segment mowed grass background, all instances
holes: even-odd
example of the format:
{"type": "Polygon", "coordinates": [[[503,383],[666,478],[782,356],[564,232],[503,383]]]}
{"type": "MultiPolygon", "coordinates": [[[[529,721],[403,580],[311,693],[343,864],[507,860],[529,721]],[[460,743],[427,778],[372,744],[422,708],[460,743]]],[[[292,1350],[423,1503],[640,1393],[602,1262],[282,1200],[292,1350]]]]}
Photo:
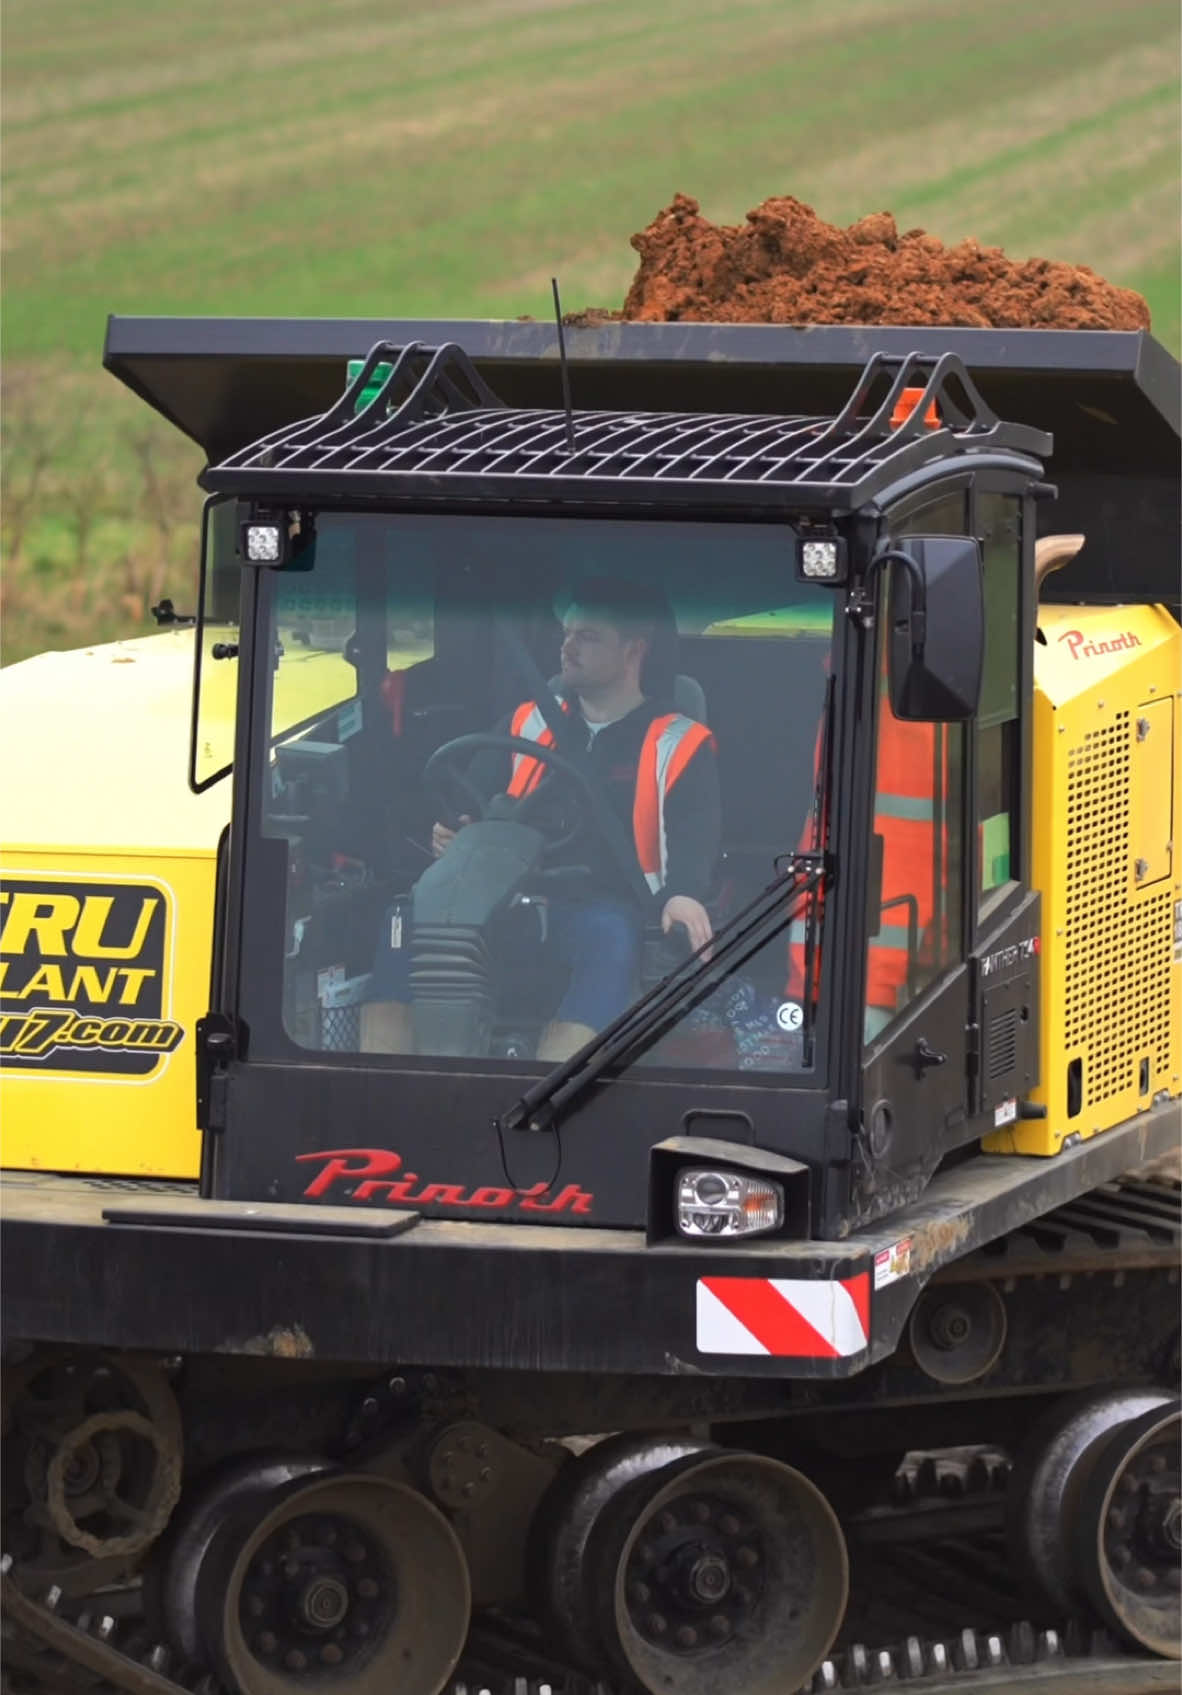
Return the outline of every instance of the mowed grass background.
{"type": "Polygon", "coordinates": [[[566,308],[621,305],[635,262],[628,240],[680,189],[698,197],[707,216],[732,223],[769,194],[792,193],[841,224],[881,208],[952,243],[968,235],[1009,250],[1085,263],[1148,296],[1158,337],[1179,351],[1179,22],[1176,0],[817,0],[439,0],[426,7],[397,0],[208,0],[200,8],[133,0],[7,0],[3,78],[4,659],[139,631],[161,592],[192,605],[200,454],[99,368],[106,313],[511,317],[549,312],[548,277],[561,276],[566,308]]]}

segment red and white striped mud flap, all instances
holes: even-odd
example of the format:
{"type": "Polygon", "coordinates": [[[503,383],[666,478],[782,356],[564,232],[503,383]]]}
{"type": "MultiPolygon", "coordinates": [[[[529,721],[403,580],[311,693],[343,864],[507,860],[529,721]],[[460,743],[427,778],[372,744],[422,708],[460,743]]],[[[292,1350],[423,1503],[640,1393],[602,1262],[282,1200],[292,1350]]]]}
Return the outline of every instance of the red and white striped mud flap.
{"type": "Polygon", "coordinates": [[[813,1280],[715,1276],[697,1280],[696,1342],[699,1353],[827,1359],[852,1357],[868,1348],[870,1324],[870,1277],[867,1271],[842,1280],[813,1280]]]}

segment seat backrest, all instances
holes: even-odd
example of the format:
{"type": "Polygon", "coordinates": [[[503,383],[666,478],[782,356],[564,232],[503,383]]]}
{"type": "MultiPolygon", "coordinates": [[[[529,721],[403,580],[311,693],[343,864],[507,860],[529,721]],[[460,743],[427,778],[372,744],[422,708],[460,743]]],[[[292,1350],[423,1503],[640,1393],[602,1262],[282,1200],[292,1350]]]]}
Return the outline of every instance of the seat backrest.
{"type": "Polygon", "coordinates": [[[707,724],[705,692],[696,679],[683,674],[677,674],[674,679],[672,694],[674,707],[681,713],[701,724],[707,724]]]}
{"type": "MultiPolygon", "coordinates": [[[[672,703],[677,711],[699,723],[707,723],[705,694],[700,684],[693,678],[679,673],[673,680],[672,693],[672,703]]],[[[561,676],[550,678],[549,686],[557,694],[561,689],[561,676]]]]}

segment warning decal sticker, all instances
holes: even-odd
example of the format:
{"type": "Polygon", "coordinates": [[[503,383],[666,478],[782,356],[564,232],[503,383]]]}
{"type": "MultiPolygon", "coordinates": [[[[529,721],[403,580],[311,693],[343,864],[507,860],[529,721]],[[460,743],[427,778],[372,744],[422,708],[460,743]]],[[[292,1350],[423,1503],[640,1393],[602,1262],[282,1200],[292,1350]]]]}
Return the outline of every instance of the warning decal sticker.
{"type": "Polygon", "coordinates": [[[908,1237],[900,1240],[875,1254],[874,1267],[874,1289],[881,1289],[910,1274],[912,1239],[908,1237]]]}

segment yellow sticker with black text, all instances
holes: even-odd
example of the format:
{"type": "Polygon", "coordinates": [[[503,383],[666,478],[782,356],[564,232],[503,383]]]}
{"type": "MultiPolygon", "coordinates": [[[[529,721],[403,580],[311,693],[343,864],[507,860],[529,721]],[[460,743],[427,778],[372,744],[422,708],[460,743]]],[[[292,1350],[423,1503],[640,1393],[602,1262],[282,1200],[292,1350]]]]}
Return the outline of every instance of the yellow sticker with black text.
{"type": "Polygon", "coordinates": [[[172,895],[166,884],[147,878],[89,878],[42,874],[7,877],[0,891],[0,1062],[8,1070],[143,1080],[156,1076],[183,1040],[185,1029],[171,1018],[173,922],[172,895]]]}

